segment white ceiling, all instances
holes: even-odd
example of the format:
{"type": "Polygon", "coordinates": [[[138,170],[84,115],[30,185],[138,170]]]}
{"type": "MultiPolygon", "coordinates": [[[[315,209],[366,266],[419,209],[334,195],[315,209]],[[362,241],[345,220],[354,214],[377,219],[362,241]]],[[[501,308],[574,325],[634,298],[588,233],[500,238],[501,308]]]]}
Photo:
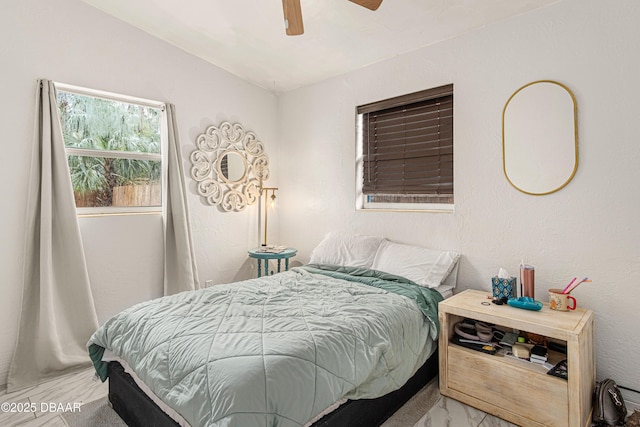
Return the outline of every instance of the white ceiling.
{"type": "Polygon", "coordinates": [[[285,36],[282,0],[82,0],[97,8],[263,88],[276,92],[283,92],[320,81],[428,45],[450,38],[497,21],[554,3],[561,0],[384,0],[378,11],[371,11],[346,0],[301,0],[305,33],[300,36],[285,36]]]}

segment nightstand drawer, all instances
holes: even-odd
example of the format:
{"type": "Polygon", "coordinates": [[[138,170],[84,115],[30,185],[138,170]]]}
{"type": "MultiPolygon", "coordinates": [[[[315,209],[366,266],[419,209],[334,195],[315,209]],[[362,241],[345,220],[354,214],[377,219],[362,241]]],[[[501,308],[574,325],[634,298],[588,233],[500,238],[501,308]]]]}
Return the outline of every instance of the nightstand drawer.
{"type": "Polygon", "coordinates": [[[489,355],[480,352],[452,345],[448,348],[447,375],[449,388],[496,406],[506,411],[548,427],[567,426],[568,389],[567,381],[534,371],[528,366],[516,366],[520,363],[531,363],[506,360],[506,357],[489,355]]]}

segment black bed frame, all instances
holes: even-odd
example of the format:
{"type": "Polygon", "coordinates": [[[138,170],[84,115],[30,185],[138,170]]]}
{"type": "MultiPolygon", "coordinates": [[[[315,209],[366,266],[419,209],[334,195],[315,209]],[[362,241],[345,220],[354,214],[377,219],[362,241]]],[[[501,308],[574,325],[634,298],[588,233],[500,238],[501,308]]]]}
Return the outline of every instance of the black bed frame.
{"type": "MultiPolygon", "coordinates": [[[[402,406],[438,373],[438,351],[434,353],[407,383],[399,389],[379,398],[373,399],[350,400],[314,423],[312,427],[378,427],[402,406]]],[[[109,362],[108,368],[109,384],[109,400],[113,408],[129,427],[174,427],[179,425],[164,412],[140,389],[133,379],[118,362],[109,362]]]]}

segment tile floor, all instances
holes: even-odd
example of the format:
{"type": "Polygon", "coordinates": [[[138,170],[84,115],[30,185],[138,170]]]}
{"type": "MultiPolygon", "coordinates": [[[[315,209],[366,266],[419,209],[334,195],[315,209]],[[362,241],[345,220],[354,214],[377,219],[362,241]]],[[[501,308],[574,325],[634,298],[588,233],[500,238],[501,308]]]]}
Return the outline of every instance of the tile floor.
{"type": "MultiPolygon", "coordinates": [[[[47,382],[37,387],[7,395],[5,390],[0,390],[0,403],[35,404],[36,412],[18,412],[12,413],[0,412],[0,427],[68,427],[59,412],[49,410],[48,403],[61,404],[87,403],[108,395],[107,383],[101,383],[93,379],[93,372],[91,368],[47,382]]],[[[431,398],[434,402],[433,407],[412,427],[443,427],[447,426],[464,427],[510,427],[514,425],[456,401],[439,395],[437,388],[437,381],[432,381],[427,392],[433,394],[431,398]]],[[[394,423],[391,419],[384,425],[400,425],[397,418],[394,423]]],[[[412,416],[414,420],[422,414],[412,416]]],[[[408,422],[405,426],[410,427],[412,422],[408,422]]]]}
{"type": "Polygon", "coordinates": [[[451,426],[460,427],[516,427],[515,425],[504,420],[498,418],[449,398],[440,396],[434,405],[413,427],[447,427],[451,426]]]}
{"type": "Polygon", "coordinates": [[[6,395],[6,389],[0,390],[0,403],[16,403],[13,409],[19,409],[25,405],[35,409],[35,412],[0,412],[0,427],[67,427],[67,424],[63,421],[60,410],[65,409],[58,406],[62,404],[66,407],[69,403],[71,409],[75,403],[87,403],[108,395],[108,384],[94,380],[92,368],[73,373],[28,389],[6,395]]]}

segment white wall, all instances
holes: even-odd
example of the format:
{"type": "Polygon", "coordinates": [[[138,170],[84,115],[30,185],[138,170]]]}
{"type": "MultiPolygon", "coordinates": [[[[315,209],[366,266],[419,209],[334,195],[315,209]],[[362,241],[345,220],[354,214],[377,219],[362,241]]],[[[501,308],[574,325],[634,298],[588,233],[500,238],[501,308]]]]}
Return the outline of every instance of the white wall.
{"type": "Polygon", "coordinates": [[[536,267],[536,298],[547,301],[546,289],[562,286],[575,276],[590,276],[594,281],[573,291],[580,305],[596,312],[597,377],[612,377],[620,384],[640,390],[640,370],[636,369],[640,345],[636,329],[640,289],[637,283],[640,266],[640,225],[637,218],[640,207],[640,125],[638,104],[640,65],[636,42],[640,39],[640,2],[629,0],[606,2],[595,0],[568,0],[411,53],[281,96],[279,108],[281,215],[281,240],[300,249],[298,261],[306,262],[313,246],[331,229],[386,236],[394,240],[436,248],[457,250],[463,254],[458,287],[490,290],[490,278],[503,266],[515,275],[521,257],[536,267]],[[455,214],[359,212],[355,210],[355,106],[436,86],[454,83],[455,214]],[[522,85],[540,79],[552,79],[565,84],[573,90],[578,102],[580,166],[574,179],[565,189],[547,196],[529,196],[512,188],[503,175],[501,147],[501,113],[507,98],[522,85]]]}
{"type": "MultiPolygon", "coordinates": [[[[270,183],[279,187],[280,242],[300,248],[298,260],[305,263],[312,248],[329,229],[383,235],[398,241],[461,251],[460,288],[489,289],[489,279],[501,265],[515,272],[521,257],[536,266],[537,298],[545,299],[545,289],[562,285],[575,275],[587,275],[595,281],[576,290],[579,304],[595,310],[598,377],[611,377],[625,385],[640,389],[640,373],[633,362],[640,349],[634,330],[640,287],[636,287],[640,263],[640,229],[636,213],[640,205],[640,134],[637,101],[639,91],[640,60],[633,46],[639,38],[640,4],[636,1],[569,0],[316,85],[288,93],[279,101],[272,95],[99,12],[78,0],[40,1],[3,0],[1,19],[0,63],[4,90],[0,103],[3,153],[0,170],[0,197],[3,203],[0,237],[0,384],[4,383],[14,345],[19,310],[25,206],[24,181],[32,139],[35,80],[40,78],[175,103],[184,157],[192,151],[194,138],[207,126],[224,120],[237,121],[258,134],[271,156],[273,175],[270,183]],[[452,214],[381,213],[355,211],[354,112],[357,105],[448,83],[455,83],[455,160],[456,212],[452,214]],[[510,94],[524,84],[537,79],[553,79],[568,85],[576,95],[579,111],[580,165],[574,180],[562,191],[545,197],[527,196],[510,187],[503,175],[501,161],[501,111],[510,94]]],[[[160,225],[157,217],[118,219],[93,218],[81,220],[100,320],[137,301],[161,294],[161,268],[158,236],[160,225]]],[[[218,283],[249,277],[255,266],[246,259],[246,249],[257,241],[255,209],[229,215],[203,205],[194,194],[191,183],[190,203],[200,277],[218,283]]],[[[270,229],[277,236],[278,218],[270,218],[270,229]]]]}
{"type": "MultiPolygon", "coordinates": [[[[41,78],[97,89],[175,103],[185,169],[189,170],[188,154],[195,149],[194,139],[208,126],[226,120],[242,123],[246,129],[254,131],[263,142],[272,162],[271,184],[277,185],[276,132],[277,97],[117,20],[77,0],[44,1],[3,0],[0,18],[0,65],[3,91],[0,100],[0,123],[2,129],[0,167],[0,198],[3,202],[0,225],[0,374],[0,384],[4,384],[14,346],[20,309],[26,178],[32,139],[36,79],[41,78]]],[[[161,221],[159,215],[105,218],[84,218],[80,221],[99,318],[101,322],[125,307],[162,294],[161,221]]],[[[220,283],[248,277],[255,273],[255,265],[247,260],[246,250],[258,243],[256,206],[239,213],[222,213],[213,207],[205,206],[195,194],[193,184],[190,179],[189,199],[200,279],[220,283]]],[[[277,220],[270,223],[270,230],[277,234],[277,220]]]]}

